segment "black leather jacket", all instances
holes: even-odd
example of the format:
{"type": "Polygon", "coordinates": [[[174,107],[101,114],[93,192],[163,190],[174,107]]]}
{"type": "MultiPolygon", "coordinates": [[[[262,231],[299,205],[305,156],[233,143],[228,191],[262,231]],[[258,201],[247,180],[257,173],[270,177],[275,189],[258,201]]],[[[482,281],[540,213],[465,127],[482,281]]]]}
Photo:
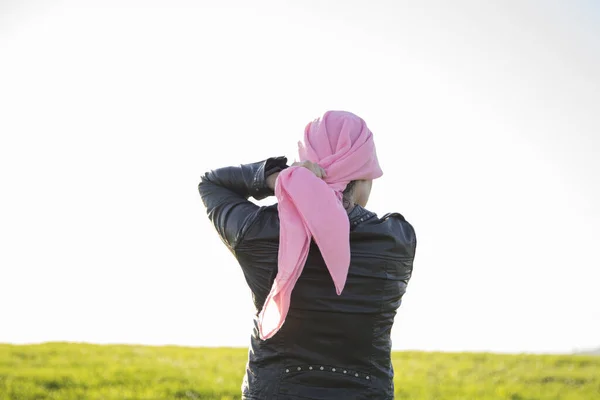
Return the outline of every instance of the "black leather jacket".
{"type": "Polygon", "coordinates": [[[257,318],[277,273],[279,226],[277,205],[259,207],[247,199],[251,196],[259,200],[273,194],[266,184],[266,176],[286,167],[286,157],[279,157],[252,164],[222,168],[208,172],[201,179],[199,190],[209,217],[220,236],[238,261],[253,295],[256,313],[245,377],[242,386],[242,399],[328,400],[333,399],[393,399],[394,392],[390,334],[395,315],[412,273],[417,239],[413,228],[398,212],[381,217],[357,205],[350,213],[351,266],[343,293],[338,296],[317,246],[312,244],[304,270],[292,293],[290,309],[282,329],[271,339],[263,341],[258,337],[257,318]]]}

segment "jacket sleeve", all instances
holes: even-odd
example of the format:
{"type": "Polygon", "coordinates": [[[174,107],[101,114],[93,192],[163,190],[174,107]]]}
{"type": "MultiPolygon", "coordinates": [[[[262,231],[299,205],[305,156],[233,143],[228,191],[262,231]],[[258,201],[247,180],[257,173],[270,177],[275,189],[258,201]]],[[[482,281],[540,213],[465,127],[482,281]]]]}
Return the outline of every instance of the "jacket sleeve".
{"type": "Polygon", "coordinates": [[[287,167],[287,157],[277,157],[250,164],[221,168],[207,172],[201,178],[198,188],[201,197],[206,209],[208,216],[222,240],[230,249],[234,250],[246,229],[256,215],[259,207],[247,199],[251,196],[259,201],[273,194],[266,184],[266,177],[287,167]]]}

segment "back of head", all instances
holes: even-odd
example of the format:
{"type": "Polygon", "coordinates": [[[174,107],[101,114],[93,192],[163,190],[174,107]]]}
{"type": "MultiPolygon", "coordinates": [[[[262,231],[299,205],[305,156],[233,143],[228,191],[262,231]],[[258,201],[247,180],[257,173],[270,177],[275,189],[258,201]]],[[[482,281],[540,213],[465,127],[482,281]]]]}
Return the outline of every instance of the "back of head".
{"type": "Polygon", "coordinates": [[[326,182],[335,190],[343,191],[345,187],[350,181],[365,179],[376,179],[383,174],[379,165],[372,133],[363,119],[352,113],[344,111],[327,111],[323,116],[311,122],[306,126],[304,134],[304,143],[298,142],[300,160],[309,160],[318,164],[325,169],[329,178],[326,182]]]}

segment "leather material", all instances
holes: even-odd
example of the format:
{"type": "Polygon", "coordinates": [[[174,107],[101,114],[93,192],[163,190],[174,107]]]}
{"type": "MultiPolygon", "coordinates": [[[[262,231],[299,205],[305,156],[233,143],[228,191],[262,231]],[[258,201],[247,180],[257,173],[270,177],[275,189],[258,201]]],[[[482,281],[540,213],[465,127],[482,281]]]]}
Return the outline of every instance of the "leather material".
{"type": "Polygon", "coordinates": [[[395,316],[412,274],[416,245],[415,231],[400,213],[392,213],[381,217],[357,205],[349,214],[350,226],[351,264],[343,294],[338,295],[317,246],[312,243],[304,269],[292,293],[291,305],[285,324],[274,337],[263,341],[258,336],[258,316],[277,273],[279,226],[277,205],[261,207],[247,200],[250,196],[260,199],[273,194],[267,187],[265,172],[286,168],[285,156],[256,163],[210,171],[201,178],[199,190],[209,217],[224,242],[235,256],[251,289],[256,310],[247,367],[242,386],[243,399],[392,399],[394,390],[390,335],[395,316]]]}

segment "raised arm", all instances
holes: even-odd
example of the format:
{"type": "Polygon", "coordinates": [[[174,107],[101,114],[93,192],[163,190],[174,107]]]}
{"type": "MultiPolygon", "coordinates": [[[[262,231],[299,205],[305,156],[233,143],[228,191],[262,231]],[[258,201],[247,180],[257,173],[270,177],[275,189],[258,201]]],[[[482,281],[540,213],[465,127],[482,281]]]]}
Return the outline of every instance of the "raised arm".
{"type": "Polygon", "coordinates": [[[221,168],[207,172],[201,177],[201,181],[198,186],[199,193],[206,208],[208,216],[223,241],[230,249],[234,250],[245,229],[253,219],[259,207],[247,199],[252,196],[258,201],[273,194],[274,180],[278,172],[287,167],[287,159],[283,157],[277,157],[250,164],[221,168]]]}

